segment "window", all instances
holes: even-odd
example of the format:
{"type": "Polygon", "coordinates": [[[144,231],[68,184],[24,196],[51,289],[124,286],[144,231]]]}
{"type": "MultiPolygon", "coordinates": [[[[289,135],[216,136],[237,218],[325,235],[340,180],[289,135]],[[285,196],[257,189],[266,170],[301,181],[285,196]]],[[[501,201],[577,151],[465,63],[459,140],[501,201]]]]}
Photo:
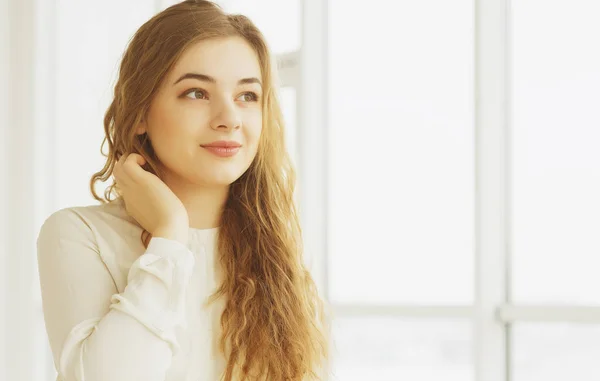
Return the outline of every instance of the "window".
{"type": "Polygon", "coordinates": [[[350,318],[339,307],[335,337],[340,354],[333,369],[339,380],[375,379],[380,380],[473,380],[469,319],[452,322],[405,321],[393,315],[394,307],[431,305],[442,306],[467,306],[473,304],[474,214],[473,38],[473,3],[469,1],[372,2],[368,5],[340,0],[329,0],[328,133],[328,270],[330,298],[334,306],[353,306],[353,310],[364,311],[365,318],[350,318]],[[372,306],[388,306],[390,312],[371,310],[372,306]]]}
{"type": "Polygon", "coordinates": [[[600,278],[595,270],[600,267],[600,177],[600,127],[600,51],[589,47],[598,45],[600,33],[597,17],[600,13],[600,4],[592,1],[552,2],[535,1],[516,2],[513,6],[513,75],[511,96],[513,113],[512,141],[513,145],[513,223],[514,300],[521,303],[600,305],[600,278]],[[562,28],[555,28],[558,21],[562,28]]]}
{"type": "Polygon", "coordinates": [[[400,380],[423,381],[439,380],[458,381],[473,379],[473,369],[471,352],[470,327],[467,321],[432,321],[376,316],[374,317],[339,317],[334,323],[334,335],[337,354],[334,361],[332,380],[347,381],[361,381],[365,380],[392,381],[400,380]]]}
{"type": "MultiPolygon", "coordinates": [[[[510,96],[512,113],[511,144],[512,243],[513,283],[512,299],[516,305],[559,306],[561,311],[575,316],[560,322],[544,322],[542,318],[532,322],[515,322],[512,331],[512,370],[515,381],[555,381],[569,379],[581,381],[594,380],[599,376],[597,361],[600,350],[600,319],[592,320],[592,313],[600,304],[600,278],[595,270],[600,266],[600,198],[600,151],[597,146],[600,141],[600,50],[591,47],[599,46],[600,26],[596,20],[600,12],[600,3],[593,1],[579,0],[567,2],[527,1],[514,1],[512,5],[511,61],[512,75],[510,96]],[[587,325],[578,322],[577,316],[585,317],[587,325]]],[[[553,318],[550,313],[543,318],[553,318]]]]}
{"type": "Polygon", "coordinates": [[[600,352],[600,325],[579,325],[563,323],[518,323],[513,330],[514,342],[512,348],[513,353],[514,381],[552,381],[567,380],[590,381],[597,379],[598,373],[597,359],[600,352]]]}

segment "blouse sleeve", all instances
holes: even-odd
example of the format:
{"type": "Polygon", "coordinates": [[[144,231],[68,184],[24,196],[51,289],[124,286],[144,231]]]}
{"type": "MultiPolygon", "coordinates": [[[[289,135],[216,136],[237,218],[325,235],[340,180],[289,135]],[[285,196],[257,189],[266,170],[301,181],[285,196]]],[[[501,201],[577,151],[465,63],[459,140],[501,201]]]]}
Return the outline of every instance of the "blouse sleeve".
{"type": "Polygon", "coordinates": [[[66,381],[132,381],[136,380],[163,381],[170,366],[172,357],[179,349],[175,334],[175,326],[186,328],[185,311],[185,293],[194,265],[194,256],[186,246],[177,241],[156,237],[152,238],[147,249],[129,268],[127,286],[120,294],[100,255],[93,231],[75,210],[63,209],[50,216],[41,227],[37,242],[37,252],[44,318],[55,365],[60,378],[66,381]]]}

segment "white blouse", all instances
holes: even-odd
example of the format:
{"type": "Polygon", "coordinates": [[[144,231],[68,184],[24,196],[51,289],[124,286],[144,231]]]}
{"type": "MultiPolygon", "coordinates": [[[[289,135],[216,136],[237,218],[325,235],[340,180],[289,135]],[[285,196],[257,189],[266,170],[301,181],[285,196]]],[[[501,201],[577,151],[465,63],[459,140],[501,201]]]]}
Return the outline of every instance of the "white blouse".
{"type": "Polygon", "coordinates": [[[45,324],[59,381],[217,381],[225,369],[225,360],[218,350],[220,331],[220,318],[224,304],[221,298],[206,308],[203,303],[216,289],[220,281],[215,253],[218,228],[201,230],[190,228],[188,245],[169,239],[153,237],[145,250],[140,238],[142,229],[127,213],[121,198],[106,204],[62,209],[51,215],[42,226],[37,242],[39,272],[45,324]]]}

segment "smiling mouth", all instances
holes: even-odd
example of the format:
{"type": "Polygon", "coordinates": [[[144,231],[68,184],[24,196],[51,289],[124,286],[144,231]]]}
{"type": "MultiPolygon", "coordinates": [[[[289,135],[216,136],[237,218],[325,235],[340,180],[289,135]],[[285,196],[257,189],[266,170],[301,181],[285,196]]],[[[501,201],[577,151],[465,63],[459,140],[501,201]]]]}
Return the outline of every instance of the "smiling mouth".
{"type": "Polygon", "coordinates": [[[220,157],[231,157],[237,154],[241,147],[232,147],[212,146],[203,146],[201,147],[207,150],[213,154],[220,157]]]}

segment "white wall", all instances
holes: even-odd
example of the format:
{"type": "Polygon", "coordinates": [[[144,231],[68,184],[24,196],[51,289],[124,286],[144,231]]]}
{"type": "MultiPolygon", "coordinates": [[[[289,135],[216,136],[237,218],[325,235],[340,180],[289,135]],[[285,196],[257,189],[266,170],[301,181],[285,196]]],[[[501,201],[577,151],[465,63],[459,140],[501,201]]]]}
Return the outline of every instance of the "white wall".
{"type": "Polygon", "coordinates": [[[5,138],[3,175],[5,208],[2,214],[5,220],[3,243],[4,268],[5,272],[3,277],[4,305],[11,308],[4,315],[4,366],[4,380],[31,380],[38,364],[35,350],[35,338],[32,328],[34,324],[34,258],[35,232],[33,228],[34,213],[33,194],[33,173],[34,151],[32,141],[34,135],[33,122],[35,109],[32,95],[34,90],[33,66],[34,54],[33,34],[34,30],[34,0],[22,0],[3,4],[3,16],[9,20],[1,23],[4,29],[3,46],[8,42],[8,49],[2,48],[8,55],[8,70],[2,69],[4,94],[8,99],[1,104],[8,109],[3,114],[3,133],[5,138]]]}
{"type": "MultiPolygon", "coordinates": [[[[0,3],[0,290],[6,289],[5,285],[6,273],[6,234],[7,220],[6,216],[7,182],[6,154],[7,146],[8,106],[8,87],[4,84],[8,83],[9,73],[9,66],[8,7],[8,0],[2,0],[0,3]]],[[[6,343],[5,324],[5,301],[4,292],[0,292],[0,343],[6,343]]],[[[6,358],[6,351],[4,345],[0,345],[0,379],[5,380],[6,358]]]]}

